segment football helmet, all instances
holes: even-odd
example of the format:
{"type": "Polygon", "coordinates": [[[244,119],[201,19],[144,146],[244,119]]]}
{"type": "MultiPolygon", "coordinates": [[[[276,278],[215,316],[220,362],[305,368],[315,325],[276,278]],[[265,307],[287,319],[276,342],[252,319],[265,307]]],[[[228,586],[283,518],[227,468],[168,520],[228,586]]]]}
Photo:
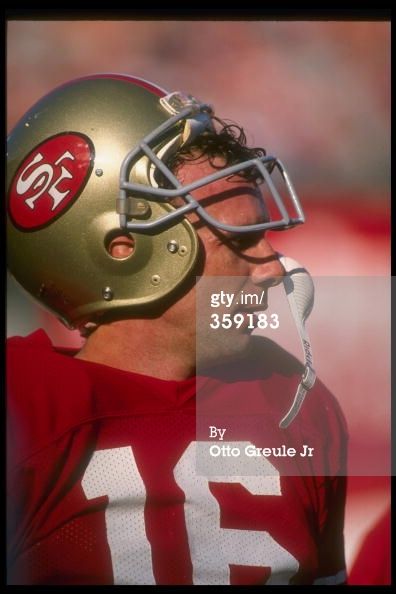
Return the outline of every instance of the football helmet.
{"type": "Polygon", "coordinates": [[[169,156],[201,134],[214,129],[213,108],[189,95],[177,92],[169,93],[156,85],[137,77],[114,74],[100,74],[77,79],[58,87],[35,104],[22,118],[8,137],[7,170],[7,244],[9,269],[19,283],[70,328],[119,317],[128,317],[170,296],[194,274],[199,246],[196,230],[185,216],[193,211],[210,226],[241,233],[269,229],[283,229],[304,222],[303,211],[285,168],[277,158],[265,156],[240,162],[183,187],[166,163],[169,156]],[[254,225],[229,226],[215,220],[194,198],[194,190],[217,179],[241,172],[247,168],[256,168],[258,178],[264,180],[276,207],[277,215],[267,222],[254,225]],[[108,248],[114,237],[130,234],[133,245],[132,253],[124,258],[113,258],[108,248]],[[288,207],[274,184],[271,175],[277,168],[285,184],[290,202],[288,207]],[[167,188],[160,187],[158,173],[167,180],[167,188]],[[171,200],[181,196],[182,204],[176,207],[171,200]]]}

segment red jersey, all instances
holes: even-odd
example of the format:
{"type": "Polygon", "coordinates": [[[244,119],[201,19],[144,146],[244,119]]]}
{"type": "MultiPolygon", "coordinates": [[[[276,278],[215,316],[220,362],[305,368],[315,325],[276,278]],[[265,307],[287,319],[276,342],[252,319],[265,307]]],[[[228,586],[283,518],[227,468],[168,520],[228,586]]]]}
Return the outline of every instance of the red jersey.
{"type": "Polygon", "coordinates": [[[345,492],[345,423],[335,400],[318,381],[291,427],[296,437],[321,452],[310,460],[277,457],[281,453],[269,448],[274,457],[253,459],[257,472],[249,474],[238,472],[238,458],[223,458],[224,472],[204,474],[197,466],[197,452],[202,444],[213,447],[213,460],[219,460],[222,452],[264,447],[287,441],[278,424],[290,404],[300,378],[299,369],[288,354],[265,339],[259,339],[260,349],[268,350],[266,358],[252,361],[248,373],[223,380],[220,374],[205,378],[204,411],[210,414],[210,394],[226,401],[238,417],[238,401],[250,401],[253,421],[245,426],[242,435],[232,428],[232,418],[222,439],[197,440],[197,427],[201,434],[202,418],[197,426],[196,380],[165,381],[77,359],[54,347],[42,330],[27,338],[10,338],[8,346],[8,584],[322,584],[336,584],[345,582],[343,531],[345,492]],[[313,472],[291,476],[292,467],[304,462],[314,466],[313,472]],[[259,433],[262,414],[273,434],[264,442],[259,433]],[[318,419],[325,419],[326,431],[318,430],[318,419]]]}
{"type": "Polygon", "coordinates": [[[384,513],[376,522],[365,536],[361,545],[357,556],[353,564],[350,572],[349,581],[350,585],[391,585],[391,575],[392,571],[391,556],[391,511],[389,506],[384,513]]]}

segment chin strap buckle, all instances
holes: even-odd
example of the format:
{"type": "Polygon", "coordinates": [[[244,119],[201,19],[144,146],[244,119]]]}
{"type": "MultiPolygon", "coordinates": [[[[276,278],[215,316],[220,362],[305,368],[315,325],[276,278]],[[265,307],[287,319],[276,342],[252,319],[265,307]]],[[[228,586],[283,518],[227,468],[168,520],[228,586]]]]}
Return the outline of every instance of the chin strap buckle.
{"type": "Polygon", "coordinates": [[[306,365],[304,372],[302,376],[301,384],[304,389],[308,391],[312,388],[316,380],[316,374],[314,370],[308,365],[306,365]]]}

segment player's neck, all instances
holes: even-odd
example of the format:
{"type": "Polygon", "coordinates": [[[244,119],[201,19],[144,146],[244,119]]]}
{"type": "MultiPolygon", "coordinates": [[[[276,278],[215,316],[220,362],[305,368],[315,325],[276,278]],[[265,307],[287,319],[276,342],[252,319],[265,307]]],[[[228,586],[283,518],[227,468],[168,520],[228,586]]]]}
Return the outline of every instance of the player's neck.
{"type": "Polygon", "coordinates": [[[101,326],[88,338],[85,344],[76,356],[78,358],[105,365],[126,371],[138,373],[166,380],[183,380],[195,374],[195,341],[191,344],[186,345],[186,336],[179,336],[165,327],[158,324],[158,320],[129,320],[101,326]]]}

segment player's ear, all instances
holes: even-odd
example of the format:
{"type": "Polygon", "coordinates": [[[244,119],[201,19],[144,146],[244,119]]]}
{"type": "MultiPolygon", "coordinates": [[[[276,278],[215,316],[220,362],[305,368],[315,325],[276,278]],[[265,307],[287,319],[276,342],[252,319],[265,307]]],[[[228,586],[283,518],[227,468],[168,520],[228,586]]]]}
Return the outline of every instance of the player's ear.
{"type": "Polygon", "coordinates": [[[133,238],[129,235],[119,235],[112,239],[107,247],[109,254],[114,258],[119,259],[123,259],[129,257],[133,252],[135,247],[135,243],[133,238]]]}

